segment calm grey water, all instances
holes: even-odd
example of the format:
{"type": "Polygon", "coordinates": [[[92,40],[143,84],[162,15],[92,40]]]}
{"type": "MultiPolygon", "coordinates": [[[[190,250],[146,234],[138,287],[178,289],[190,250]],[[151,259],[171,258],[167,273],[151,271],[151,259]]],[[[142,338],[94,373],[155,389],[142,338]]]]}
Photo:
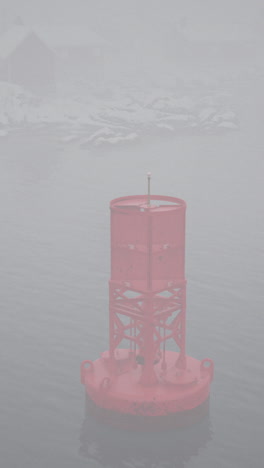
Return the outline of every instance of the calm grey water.
{"type": "Polygon", "coordinates": [[[72,147],[62,148],[50,138],[23,136],[1,141],[0,203],[1,215],[0,245],[1,303],[1,328],[0,335],[1,357],[1,467],[16,468],[150,467],[170,467],[207,468],[218,467],[261,468],[263,464],[263,390],[264,386],[263,363],[263,191],[263,145],[260,95],[240,88],[241,131],[225,135],[211,136],[184,136],[167,139],[149,138],[135,145],[84,151],[72,147]],[[153,174],[152,193],[179,196],[187,201],[187,209],[188,352],[198,358],[211,357],[215,362],[215,378],[212,386],[210,418],[196,430],[140,436],[141,444],[151,448],[142,455],[138,447],[139,437],[135,434],[115,433],[107,428],[90,427],[89,417],[85,419],[84,390],[79,382],[79,364],[84,359],[95,359],[107,346],[107,333],[109,257],[109,201],[118,196],[143,193],[147,190],[145,173],[150,170],[153,174]]]}

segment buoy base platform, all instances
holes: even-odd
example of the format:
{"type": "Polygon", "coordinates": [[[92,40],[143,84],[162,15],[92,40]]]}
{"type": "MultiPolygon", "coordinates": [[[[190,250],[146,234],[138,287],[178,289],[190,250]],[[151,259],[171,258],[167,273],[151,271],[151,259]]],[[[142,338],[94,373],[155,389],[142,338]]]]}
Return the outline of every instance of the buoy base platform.
{"type": "Polygon", "coordinates": [[[189,411],[200,406],[208,399],[211,381],[213,377],[213,361],[209,359],[200,360],[186,356],[183,363],[178,353],[169,351],[154,365],[154,380],[151,385],[145,385],[142,381],[142,367],[145,363],[140,363],[140,359],[127,349],[115,349],[114,360],[110,359],[108,351],[104,352],[97,361],[84,361],[81,365],[81,381],[84,385],[88,396],[97,407],[126,415],[138,415],[152,417],[156,417],[189,411]]]}

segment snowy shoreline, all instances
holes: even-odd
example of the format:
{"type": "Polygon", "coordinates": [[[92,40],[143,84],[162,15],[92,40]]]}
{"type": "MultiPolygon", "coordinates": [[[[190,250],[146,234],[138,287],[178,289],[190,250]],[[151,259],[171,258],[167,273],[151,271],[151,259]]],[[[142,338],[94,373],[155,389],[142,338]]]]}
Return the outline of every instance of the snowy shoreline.
{"type": "Polygon", "coordinates": [[[80,147],[99,146],[107,144],[112,145],[133,142],[143,137],[147,134],[170,135],[179,134],[214,134],[239,130],[238,119],[234,111],[221,95],[205,95],[194,98],[188,95],[177,96],[175,93],[162,90],[148,90],[139,94],[138,90],[123,89],[109,98],[86,93],[84,98],[56,96],[45,98],[37,97],[18,86],[0,82],[0,138],[18,132],[28,131],[45,133],[51,130],[58,140],[65,145],[73,143],[80,145],[80,147]]]}

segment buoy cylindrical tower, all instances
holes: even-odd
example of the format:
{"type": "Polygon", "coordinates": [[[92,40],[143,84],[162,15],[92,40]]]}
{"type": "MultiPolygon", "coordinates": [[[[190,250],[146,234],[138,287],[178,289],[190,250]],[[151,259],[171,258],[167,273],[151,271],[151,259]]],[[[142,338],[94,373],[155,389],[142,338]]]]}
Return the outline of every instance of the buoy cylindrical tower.
{"type": "Polygon", "coordinates": [[[111,215],[111,277],[109,283],[109,350],[102,353],[99,359],[93,361],[84,361],[81,366],[81,379],[91,400],[99,407],[121,413],[148,416],[160,416],[190,410],[204,403],[208,399],[210,385],[213,375],[213,361],[209,359],[198,360],[186,355],[186,291],[185,268],[185,217],[186,205],[184,201],[175,197],[150,195],[150,190],[148,195],[123,197],[115,199],[110,203],[111,215]]]}

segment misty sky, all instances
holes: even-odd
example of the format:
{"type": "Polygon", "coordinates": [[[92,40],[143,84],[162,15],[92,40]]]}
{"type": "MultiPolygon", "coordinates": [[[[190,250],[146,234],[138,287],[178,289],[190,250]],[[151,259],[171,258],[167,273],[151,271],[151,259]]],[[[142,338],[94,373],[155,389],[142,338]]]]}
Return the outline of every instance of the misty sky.
{"type": "Polygon", "coordinates": [[[2,15],[5,8],[12,9],[22,15],[24,20],[30,24],[39,24],[52,21],[62,20],[71,21],[75,23],[83,23],[107,37],[114,38],[122,36],[163,31],[167,28],[176,24],[186,25],[186,17],[190,22],[189,28],[204,29],[216,24],[221,24],[224,33],[224,24],[239,24],[243,30],[249,28],[254,29],[256,24],[259,24],[259,18],[264,12],[263,2],[259,0],[225,0],[219,1],[203,0],[124,0],[6,0],[0,0],[2,15]]]}

